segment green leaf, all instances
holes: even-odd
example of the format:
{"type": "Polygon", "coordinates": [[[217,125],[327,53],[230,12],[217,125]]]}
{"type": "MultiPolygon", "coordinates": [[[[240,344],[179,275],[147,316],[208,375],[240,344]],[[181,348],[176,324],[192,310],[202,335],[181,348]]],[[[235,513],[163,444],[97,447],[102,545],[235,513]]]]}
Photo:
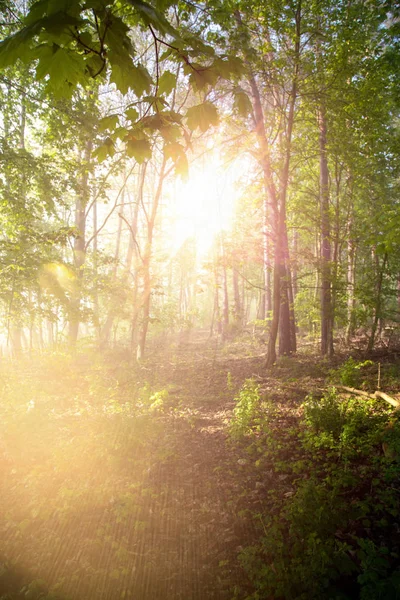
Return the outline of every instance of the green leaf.
{"type": "Polygon", "coordinates": [[[129,157],[134,158],[141,165],[146,159],[150,159],[152,155],[152,151],[150,143],[148,139],[146,138],[139,139],[134,137],[130,137],[127,142],[126,151],[129,157]]]}
{"type": "Polygon", "coordinates": [[[47,88],[58,97],[65,95],[70,96],[77,84],[85,82],[85,63],[82,56],[70,52],[53,44],[52,46],[44,44],[37,49],[37,55],[39,62],[36,68],[36,78],[39,80],[44,79],[48,74],[49,78],[47,88]]]}
{"type": "Polygon", "coordinates": [[[79,15],[82,9],[80,0],[48,0],[48,5],[47,14],[50,15],[54,13],[62,11],[65,13],[72,15],[79,15]]]}
{"type": "Polygon", "coordinates": [[[102,145],[95,149],[93,153],[93,157],[96,158],[99,162],[103,162],[108,156],[113,156],[115,153],[115,149],[113,140],[109,137],[108,137],[102,145]]]}
{"type": "Polygon", "coordinates": [[[60,35],[64,31],[69,31],[70,27],[78,27],[85,23],[81,18],[75,17],[59,11],[59,12],[52,14],[38,22],[42,29],[56,35],[60,35]]]}
{"type": "Polygon", "coordinates": [[[158,88],[158,92],[160,95],[164,94],[168,96],[176,86],[176,75],[171,72],[167,70],[159,77],[158,88]]]}
{"type": "Polygon", "coordinates": [[[181,128],[177,125],[170,124],[165,126],[160,127],[160,133],[163,138],[166,142],[174,142],[181,137],[181,128]]]}
{"type": "Polygon", "coordinates": [[[112,132],[111,136],[113,140],[118,140],[116,139],[125,140],[128,134],[128,129],[127,129],[124,127],[118,127],[112,132]]]}
{"type": "Polygon", "coordinates": [[[93,9],[97,11],[101,11],[103,9],[107,6],[112,4],[112,0],[87,0],[84,4],[85,9],[93,9]]]}
{"type": "Polygon", "coordinates": [[[151,77],[147,69],[143,65],[139,64],[140,65],[133,65],[131,70],[132,76],[131,88],[137,96],[141,96],[144,92],[149,93],[151,89],[153,82],[151,77]]]}
{"type": "Polygon", "coordinates": [[[131,58],[127,55],[121,59],[118,55],[110,55],[109,59],[111,67],[111,74],[110,81],[116,84],[117,87],[121,93],[126,94],[130,88],[139,98],[143,93],[151,91],[152,80],[147,70],[141,65],[134,65],[131,58]]]}
{"type": "Polygon", "coordinates": [[[32,38],[37,34],[40,29],[39,25],[36,24],[32,26],[26,27],[12,36],[8,37],[0,43],[0,69],[14,64],[19,59],[26,63],[32,58],[32,51],[30,45],[32,38]]]}
{"type": "Polygon", "coordinates": [[[252,112],[252,104],[250,99],[246,93],[240,88],[234,92],[234,108],[241,116],[246,117],[252,112]]]}
{"type": "Polygon", "coordinates": [[[177,158],[183,155],[185,155],[185,151],[184,147],[180,144],[175,142],[176,143],[171,143],[165,144],[164,148],[164,152],[166,159],[171,158],[174,162],[178,159],[177,158]]]}
{"type": "Polygon", "coordinates": [[[103,132],[108,129],[115,129],[119,121],[119,116],[117,115],[110,115],[101,119],[99,123],[99,132],[103,132]]]}
{"type": "Polygon", "coordinates": [[[47,14],[48,2],[50,0],[41,0],[37,2],[34,2],[24,20],[25,25],[30,25],[36,22],[42,18],[47,14]]]}
{"type": "Polygon", "coordinates": [[[109,50],[108,55],[111,62],[119,63],[121,67],[125,61],[128,65],[132,62],[131,59],[135,53],[134,47],[128,35],[129,28],[120,18],[113,15],[108,26],[105,39],[105,42],[109,50]]]}
{"type": "Polygon", "coordinates": [[[196,65],[192,71],[189,78],[190,83],[192,87],[196,90],[200,91],[208,86],[213,87],[216,83],[218,79],[218,72],[210,66],[206,68],[198,65],[196,65]]]}
{"type": "Polygon", "coordinates": [[[139,117],[139,113],[135,108],[131,107],[132,108],[128,108],[125,112],[126,117],[133,123],[135,123],[139,117]]]}
{"type": "Polygon", "coordinates": [[[203,132],[207,131],[210,126],[216,126],[219,121],[218,113],[215,105],[208,101],[203,103],[189,108],[186,114],[187,123],[188,127],[192,130],[199,128],[203,132]]]}
{"type": "Polygon", "coordinates": [[[169,34],[175,37],[178,33],[176,31],[160,11],[155,8],[146,2],[142,0],[127,0],[130,5],[134,8],[141,18],[141,19],[146,25],[150,25],[163,34],[169,34]]]}
{"type": "Polygon", "coordinates": [[[104,71],[105,74],[105,72],[103,59],[100,56],[96,55],[89,55],[87,59],[86,60],[86,68],[88,72],[91,77],[97,76],[100,72],[104,71]]]}
{"type": "Polygon", "coordinates": [[[213,66],[217,71],[221,77],[227,80],[234,79],[244,74],[245,70],[244,65],[241,59],[235,56],[228,56],[224,58],[218,58],[214,61],[213,66]]]}
{"type": "Polygon", "coordinates": [[[165,144],[164,148],[164,152],[166,159],[170,158],[173,160],[175,167],[175,173],[180,176],[184,178],[188,177],[188,162],[185,150],[181,144],[175,142],[171,143],[165,144]]]}

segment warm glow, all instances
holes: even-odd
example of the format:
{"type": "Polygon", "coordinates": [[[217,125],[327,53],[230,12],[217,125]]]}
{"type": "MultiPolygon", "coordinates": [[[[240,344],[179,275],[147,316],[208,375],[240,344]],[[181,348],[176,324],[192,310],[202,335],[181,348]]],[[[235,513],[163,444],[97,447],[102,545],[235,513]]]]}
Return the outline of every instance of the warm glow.
{"type": "Polygon", "coordinates": [[[175,198],[174,216],[172,222],[172,253],[176,252],[188,237],[195,237],[197,244],[197,251],[199,256],[204,256],[210,248],[216,235],[221,231],[228,229],[232,221],[237,194],[235,183],[235,176],[233,167],[224,168],[218,156],[205,157],[199,164],[192,164],[188,180],[184,181],[176,179],[174,192],[175,198]]]}

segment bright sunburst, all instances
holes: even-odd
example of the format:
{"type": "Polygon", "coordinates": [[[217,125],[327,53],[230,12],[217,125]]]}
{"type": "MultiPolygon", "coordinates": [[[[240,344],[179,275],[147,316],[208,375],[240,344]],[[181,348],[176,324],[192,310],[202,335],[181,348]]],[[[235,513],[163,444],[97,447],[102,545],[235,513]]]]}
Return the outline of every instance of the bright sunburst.
{"type": "Polygon", "coordinates": [[[232,168],[224,169],[218,156],[214,155],[203,160],[201,164],[192,165],[188,181],[176,180],[174,188],[175,203],[172,230],[172,251],[176,252],[185,240],[192,236],[196,239],[198,255],[203,256],[207,253],[215,237],[220,231],[228,228],[232,220],[237,194],[235,187],[235,178],[232,168]]]}

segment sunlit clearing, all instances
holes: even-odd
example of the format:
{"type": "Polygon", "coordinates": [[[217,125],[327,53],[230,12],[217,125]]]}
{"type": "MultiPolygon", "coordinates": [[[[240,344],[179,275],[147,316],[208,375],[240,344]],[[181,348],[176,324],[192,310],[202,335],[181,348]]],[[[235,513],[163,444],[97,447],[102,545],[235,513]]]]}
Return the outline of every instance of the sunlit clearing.
{"type": "Polygon", "coordinates": [[[172,253],[177,252],[187,238],[195,238],[196,242],[198,255],[203,256],[208,252],[217,234],[223,230],[228,229],[232,220],[237,194],[235,186],[235,175],[233,166],[225,169],[219,157],[213,156],[205,158],[200,164],[194,163],[191,167],[189,177],[186,182],[178,179],[174,183],[175,211],[172,221],[172,253]]]}

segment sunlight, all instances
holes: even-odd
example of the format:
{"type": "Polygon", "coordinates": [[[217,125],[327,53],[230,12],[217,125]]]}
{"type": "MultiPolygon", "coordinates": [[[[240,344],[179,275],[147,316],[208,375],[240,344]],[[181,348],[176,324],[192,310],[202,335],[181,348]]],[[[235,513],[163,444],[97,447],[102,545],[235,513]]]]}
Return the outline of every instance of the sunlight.
{"type": "Polygon", "coordinates": [[[175,203],[172,224],[172,254],[176,253],[185,241],[193,236],[196,240],[198,256],[204,257],[210,249],[216,236],[220,231],[228,229],[232,221],[237,195],[234,173],[232,167],[227,169],[223,167],[220,157],[215,154],[203,160],[201,164],[192,164],[188,181],[176,180],[174,194],[175,203]]]}

